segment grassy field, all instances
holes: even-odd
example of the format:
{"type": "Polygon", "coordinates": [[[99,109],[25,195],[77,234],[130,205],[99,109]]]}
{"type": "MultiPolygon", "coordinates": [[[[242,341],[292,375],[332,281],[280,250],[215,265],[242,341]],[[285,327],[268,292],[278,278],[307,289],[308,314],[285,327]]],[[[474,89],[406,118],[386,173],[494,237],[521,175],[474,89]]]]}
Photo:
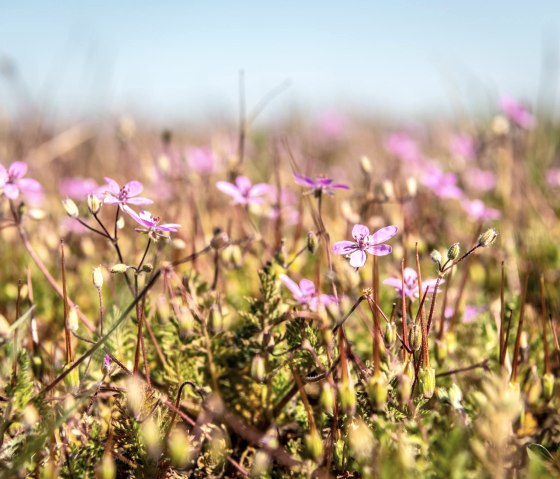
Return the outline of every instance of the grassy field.
{"type": "Polygon", "coordinates": [[[205,131],[155,131],[128,118],[95,126],[83,124],[52,132],[46,121],[4,123],[0,132],[0,263],[0,477],[148,477],[368,477],[539,478],[560,476],[559,351],[557,332],[559,301],[560,125],[546,117],[537,117],[514,99],[502,98],[487,118],[426,122],[409,129],[332,114],[314,122],[300,120],[260,130],[258,123],[205,131]]]}

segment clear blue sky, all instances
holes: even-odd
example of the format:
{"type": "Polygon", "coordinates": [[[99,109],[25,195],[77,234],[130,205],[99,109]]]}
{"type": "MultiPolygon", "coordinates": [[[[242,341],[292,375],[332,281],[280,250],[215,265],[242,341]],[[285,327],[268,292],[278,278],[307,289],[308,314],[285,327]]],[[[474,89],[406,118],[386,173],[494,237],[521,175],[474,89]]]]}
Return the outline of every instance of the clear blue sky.
{"type": "MultiPolygon", "coordinates": [[[[486,94],[510,93],[532,101],[537,96],[544,45],[556,46],[560,38],[560,2],[519,0],[417,1],[235,1],[67,1],[0,1],[0,55],[14,59],[33,98],[60,113],[102,110],[142,112],[160,120],[169,116],[193,119],[218,111],[234,118],[236,110],[238,70],[245,69],[248,103],[254,103],[266,91],[288,78],[293,86],[271,106],[272,114],[297,108],[310,111],[355,108],[372,111],[390,110],[405,114],[449,107],[457,98],[473,103],[484,100],[486,94]]],[[[13,109],[17,101],[3,79],[0,83],[0,109],[13,109]]]]}

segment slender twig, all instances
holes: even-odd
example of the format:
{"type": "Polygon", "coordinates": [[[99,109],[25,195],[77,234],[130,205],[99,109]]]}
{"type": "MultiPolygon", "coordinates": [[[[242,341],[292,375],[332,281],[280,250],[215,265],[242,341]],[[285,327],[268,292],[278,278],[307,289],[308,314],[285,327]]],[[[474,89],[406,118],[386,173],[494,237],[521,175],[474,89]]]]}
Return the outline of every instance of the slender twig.
{"type": "Polygon", "coordinates": [[[521,336],[523,329],[525,310],[525,306],[528,284],[528,272],[525,277],[521,300],[519,320],[518,325],[516,339],[514,349],[512,370],[511,377],[512,382],[517,382],[519,358],[519,354],[521,345],[521,336]]]}

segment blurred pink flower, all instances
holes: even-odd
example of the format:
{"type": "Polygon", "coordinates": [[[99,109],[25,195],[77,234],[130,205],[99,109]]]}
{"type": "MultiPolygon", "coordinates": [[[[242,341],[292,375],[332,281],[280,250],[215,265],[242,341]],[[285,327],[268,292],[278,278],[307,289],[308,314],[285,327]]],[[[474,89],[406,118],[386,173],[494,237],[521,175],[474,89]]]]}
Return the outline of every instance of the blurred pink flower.
{"type": "Polygon", "coordinates": [[[386,138],[384,142],[384,146],[387,151],[401,160],[412,162],[419,162],[422,158],[417,144],[407,133],[393,133],[386,138]]]}
{"type": "Polygon", "coordinates": [[[560,168],[550,168],[546,173],[546,180],[549,185],[555,187],[560,187],[560,168]]]}
{"type": "MultiPolygon", "coordinates": [[[[413,300],[420,297],[419,291],[418,278],[417,272],[413,268],[407,267],[404,271],[404,291],[406,296],[413,300]]],[[[388,278],[382,283],[394,287],[400,296],[402,289],[402,280],[399,278],[388,278]]],[[[435,289],[436,279],[429,279],[427,280],[423,280],[422,285],[422,294],[427,290],[430,295],[435,289]]],[[[440,284],[444,283],[444,280],[440,280],[440,284]]],[[[440,291],[438,288],[438,294],[440,291]]]]}
{"type": "Polygon", "coordinates": [[[536,121],[534,117],[523,104],[512,97],[508,96],[503,96],[500,100],[500,106],[502,110],[512,122],[525,129],[531,129],[535,127],[536,121]]]}
{"type": "Polygon", "coordinates": [[[59,190],[61,196],[76,199],[85,199],[90,194],[98,193],[99,186],[95,180],[90,178],[77,178],[64,178],[60,181],[59,190]]]}
{"type": "Polygon", "coordinates": [[[501,217],[501,213],[499,210],[487,207],[485,205],[482,201],[478,199],[473,200],[463,199],[462,204],[463,208],[472,219],[480,221],[489,221],[498,219],[501,217]]]}
{"type": "Polygon", "coordinates": [[[320,130],[322,134],[331,139],[338,139],[343,136],[346,130],[347,123],[346,119],[342,114],[335,112],[326,112],[319,120],[318,125],[320,130]]]}
{"type": "Polygon", "coordinates": [[[297,302],[308,306],[311,311],[316,311],[321,304],[326,306],[326,305],[337,302],[336,298],[333,295],[319,294],[316,290],[315,284],[311,281],[307,279],[302,279],[299,283],[299,285],[293,281],[290,277],[282,273],[279,277],[282,282],[292,293],[294,298],[297,302]]]}
{"type": "Polygon", "coordinates": [[[38,194],[41,190],[41,186],[39,182],[33,179],[23,177],[27,174],[28,167],[26,163],[19,161],[15,161],[7,169],[2,165],[0,165],[0,189],[3,189],[3,193],[8,199],[13,200],[17,199],[22,194],[38,194]]]}
{"type": "Polygon", "coordinates": [[[490,191],[494,189],[496,185],[496,175],[492,171],[488,170],[483,170],[475,167],[466,169],[463,176],[466,184],[469,188],[474,189],[480,191],[490,191]]]}
{"type": "Polygon", "coordinates": [[[397,233],[398,229],[395,225],[385,227],[370,235],[368,226],[357,224],[353,227],[352,236],[356,242],[348,241],[340,241],[335,243],[332,248],[334,253],[344,255],[350,259],[350,265],[355,268],[362,267],[366,261],[366,252],[372,255],[383,256],[392,253],[392,247],[383,243],[393,237],[397,233]]]}
{"type": "Polygon", "coordinates": [[[216,158],[212,149],[208,147],[195,147],[186,149],[186,156],[187,164],[191,170],[200,174],[204,174],[208,175],[214,172],[216,164],[216,158]]]}
{"type": "Polygon", "coordinates": [[[104,204],[112,204],[119,205],[121,208],[126,205],[144,205],[153,204],[152,200],[142,197],[137,197],[143,190],[143,184],[137,181],[131,181],[120,187],[116,181],[108,177],[104,177],[107,184],[98,190],[105,192],[104,204]]]}
{"type": "Polygon", "coordinates": [[[278,198],[277,188],[271,185],[270,198],[272,205],[268,211],[267,216],[271,219],[275,220],[281,215],[286,224],[296,224],[299,220],[299,212],[297,208],[297,195],[291,190],[286,188],[282,188],[280,196],[278,198]]]}
{"type": "Polygon", "coordinates": [[[294,174],[295,181],[298,185],[311,188],[306,194],[314,194],[318,195],[324,192],[330,196],[334,196],[334,192],[333,189],[341,189],[348,190],[350,189],[348,185],[341,183],[334,183],[333,179],[323,177],[319,177],[315,180],[309,177],[302,175],[298,174],[294,174]]]}
{"type": "Polygon", "coordinates": [[[463,196],[463,192],[457,185],[457,176],[452,173],[444,173],[437,165],[431,165],[428,170],[422,177],[422,183],[427,187],[432,190],[435,194],[441,198],[460,198],[463,196]]]}
{"type": "Polygon", "coordinates": [[[251,181],[245,176],[238,176],[235,180],[235,184],[223,181],[216,182],[216,185],[219,190],[228,195],[233,199],[233,204],[247,205],[254,204],[261,204],[264,200],[264,196],[269,194],[274,189],[270,184],[262,183],[252,185],[251,181]]]}
{"type": "Polygon", "coordinates": [[[474,140],[471,136],[464,134],[459,134],[452,137],[449,147],[451,152],[454,156],[462,158],[468,160],[475,158],[476,154],[476,145],[474,140]]]}

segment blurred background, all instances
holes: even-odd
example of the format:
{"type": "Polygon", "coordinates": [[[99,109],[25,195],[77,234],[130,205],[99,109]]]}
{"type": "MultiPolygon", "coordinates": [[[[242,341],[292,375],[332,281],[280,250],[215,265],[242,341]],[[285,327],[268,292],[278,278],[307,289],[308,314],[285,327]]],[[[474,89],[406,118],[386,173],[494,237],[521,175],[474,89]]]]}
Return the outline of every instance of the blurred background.
{"type": "Polygon", "coordinates": [[[281,96],[268,106],[260,121],[270,121],[305,115],[323,115],[338,111],[372,118],[389,117],[400,123],[436,115],[483,114],[495,111],[498,96],[506,94],[519,98],[537,110],[555,113],[560,17],[560,2],[551,1],[529,2],[524,1],[414,2],[353,2],[285,1],[273,5],[255,1],[229,2],[60,1],[55,3],[29,0],[25,2],[2,2],[0,20],[0,114],[3,119],[38,114],[60,122],[128,114],[157,126],[180,123],[208,125],[217,121],[236,122],[239,102],[239,71],[244,70],[247,105],[254,105],[269,91],[283,84],[281,96]]]}

